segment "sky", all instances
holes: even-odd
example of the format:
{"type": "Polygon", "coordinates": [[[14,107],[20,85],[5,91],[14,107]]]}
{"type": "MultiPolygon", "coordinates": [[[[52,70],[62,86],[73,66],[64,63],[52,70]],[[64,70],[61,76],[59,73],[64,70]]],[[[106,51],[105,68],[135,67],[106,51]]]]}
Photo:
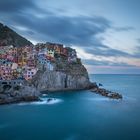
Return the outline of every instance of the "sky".
{"type": "Polygon", "coordinates": [[[90,73],[96,74],[100,73],[105,74],[140,74],[140,20],[139,16],[140,10],[140,0],[0,0],[0,22],[8,26],[35,44],[39,42],[51,42],[62,43],[66,46],[69,46],[77,50],[78,55],[89,72],[90,73]]]}

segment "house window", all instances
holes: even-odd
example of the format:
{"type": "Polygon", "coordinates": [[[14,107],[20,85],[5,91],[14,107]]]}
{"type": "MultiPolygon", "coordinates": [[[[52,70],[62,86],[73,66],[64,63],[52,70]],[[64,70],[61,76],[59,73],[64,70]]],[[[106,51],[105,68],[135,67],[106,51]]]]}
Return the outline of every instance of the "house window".
{"type": "Polygon", "coordinates": [[[2,84],[7,84],[7,82],[2,82],[2,84]]]}

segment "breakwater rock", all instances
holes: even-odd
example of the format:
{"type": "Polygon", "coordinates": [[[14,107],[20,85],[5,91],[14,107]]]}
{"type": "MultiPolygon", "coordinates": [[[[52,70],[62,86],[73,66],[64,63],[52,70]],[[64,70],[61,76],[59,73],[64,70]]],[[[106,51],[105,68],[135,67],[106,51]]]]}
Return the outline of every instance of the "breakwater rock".
{"type": "Polygon", "coordinates": [[[99,88],[96,83],[94,83],[91,88],[90,91],[103,96],[107,97],[111,99],[122,99],[123,98],[122,95],[116,92],[113,92],[109,90],[103,88],[99,88]]]}

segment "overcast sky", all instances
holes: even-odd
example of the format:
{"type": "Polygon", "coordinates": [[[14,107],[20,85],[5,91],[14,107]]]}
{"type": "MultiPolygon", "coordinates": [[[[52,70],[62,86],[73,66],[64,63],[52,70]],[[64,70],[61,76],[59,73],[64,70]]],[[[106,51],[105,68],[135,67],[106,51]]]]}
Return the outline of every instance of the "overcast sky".
{"type": "Polygon", "coordinates": [[[34,43],[41,42],[48,42],[46,41],[61,43],[65,44],[66,46],[70,46],[76,49],[79,57],[81,57],[84,64],[87,68],[90,73],[129,73],[140,74],[140,20],[139,16],[140,10],[140,0],[0,0],[0,22],[7,25],[13,29],[18,33],[22,35],[34,43]]]}

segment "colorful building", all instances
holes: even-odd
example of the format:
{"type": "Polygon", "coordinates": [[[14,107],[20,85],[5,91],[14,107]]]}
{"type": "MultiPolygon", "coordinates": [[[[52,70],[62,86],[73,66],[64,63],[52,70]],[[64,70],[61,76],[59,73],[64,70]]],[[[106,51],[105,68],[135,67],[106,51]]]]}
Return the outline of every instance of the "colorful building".
{"type": "Polygon", "coordinates": [[[49,60],[53,60],[54,58],[54,50],[52,49],[48,49],[47,53],[47,57],[49,60]]]}
{"type": "Polygon", "coordinates": [[[23,75],[26,80],[31,80],[36,73],[37,73],[38,69],[36,68],[27,68],[24,72],[24,74],[23,75]]]}
{"type": "Polygon", "coordinates": [[[31,46],[19,47],[21,48],[16,48],[13,46],[0,46],[0,79],[4,80],[8,80],[23,79],[30,80],[35,75],[38,70],[38,65],[47,69],[48,70],[53,71],[55,66],[54,63],[59,57],[60,55],[60,58],[64,59],[70,63],[74,62],[78,62],[76,51],[74,49],[66,47],[62,47],[64,46],[62,44],[48,43],[45,44],[41,43],[42,44],[37,44],[35,47],[31,46]]]}

